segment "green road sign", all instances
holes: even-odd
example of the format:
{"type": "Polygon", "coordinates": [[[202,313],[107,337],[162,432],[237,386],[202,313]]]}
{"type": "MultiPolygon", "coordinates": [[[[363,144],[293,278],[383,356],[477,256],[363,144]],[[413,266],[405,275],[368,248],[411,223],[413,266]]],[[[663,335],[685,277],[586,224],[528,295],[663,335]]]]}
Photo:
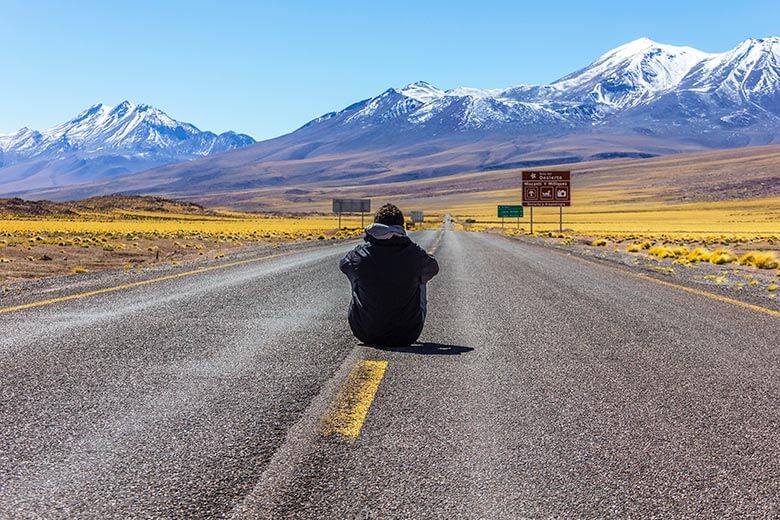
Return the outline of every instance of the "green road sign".
{"type": "Polygon", "coordinates": [[[523,217],[523,206],[519,205],[498,205],[498,218],[519,218],[523,217]]]}

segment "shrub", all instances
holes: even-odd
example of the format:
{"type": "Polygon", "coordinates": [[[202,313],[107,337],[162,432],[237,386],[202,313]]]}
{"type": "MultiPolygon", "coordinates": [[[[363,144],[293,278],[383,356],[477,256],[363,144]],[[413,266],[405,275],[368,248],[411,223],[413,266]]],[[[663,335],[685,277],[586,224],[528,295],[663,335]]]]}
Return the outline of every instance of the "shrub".
{"type": "Polygon", "coordinates": [[[640,244],[634,243],[632,243],[627,246],[626,251],[630,253],[635,253],[640,252],[641,248],[640,244]]]}
{"type": "Polygon", "coordinates": [[[735,262],[736,258],[732,253],[727,250],[723,249],[718,249],[711,254],[709,262],[713,264],[720,265],[735,262]]]}
{"type": "Polygon", "coordinates": [[[652,247],[648,250],[648,254],[655,256],[662,259],[665,258],[674,257],[672,250],[664,245],[660,245],[652,247]]]}
{"type": "Polygon", "coordinates": [[[86,273],[89,272],[88,269],[78,266],[73,269],[73,273],[76,274],[86,273]]]}
{"type": "Polygon", "coordinates": [[[708,250],[704,248],[698,247],[693,250],[688,254],[687,259],[691,262],[705,262],[710,260],[711,254],[708,250]]]}
{"type": "Polygon", "coordinates": [[[742,256],[739,260],[740,265],[752,265],[760,269],[773,269],[777,268],[779,264],[777,259],[772,252],[765,252],[751,251],[742,256]]]}
{"type": "Polygon", "coordinates": [[[590,245],[598,247],[602,247],[607,245],[608,243],[606,239],[602,238],[599,238],[592,241],[591,241],[590,245]]]}

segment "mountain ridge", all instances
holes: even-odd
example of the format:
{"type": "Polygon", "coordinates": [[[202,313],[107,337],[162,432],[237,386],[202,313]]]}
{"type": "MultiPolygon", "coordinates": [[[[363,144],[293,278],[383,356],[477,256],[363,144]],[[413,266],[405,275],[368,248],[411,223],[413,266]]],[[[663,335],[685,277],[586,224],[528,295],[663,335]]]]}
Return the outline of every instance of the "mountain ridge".
{"type": "Polygon", "coordinates": [[[211,191],[250,191],[270,186],[343,185],[421,179],[463,172],[621,157],[642,157],[714,149],[780,143],[780,37],[747,39],[729,51],[709,54],[689,47],[661,44],[647,38],[636,39],[600,55],[592,63],[548,85],[520,85],[496,89],[458,88],[443,90],[423,81],[390,89],[309,121],[294,132],[212,157],[205,157],[183,164],[171,164],[112,179],[96,179],[76,187],[26,193],[35,196],[68,197],[120,192],[173,194],[185,197],[211,191]]]}
{"type": "Polygon", "coordinates": [[[62,124],[40,131],[24,127],[15,133],[0,135],[0,183],[7,184],[10,177],[16,184],[24,184],[28,187],[42,187],[60,182],[100,177],[107,172],[109,176],[141,170],[167,163],[182,161],[239,148],[256,142],[250,136],[233,132],[216,133],[201,130],[192,124],[175,120],[162,111],[150,105],[124,101],[115,106],[96,103],[62,124]]]}

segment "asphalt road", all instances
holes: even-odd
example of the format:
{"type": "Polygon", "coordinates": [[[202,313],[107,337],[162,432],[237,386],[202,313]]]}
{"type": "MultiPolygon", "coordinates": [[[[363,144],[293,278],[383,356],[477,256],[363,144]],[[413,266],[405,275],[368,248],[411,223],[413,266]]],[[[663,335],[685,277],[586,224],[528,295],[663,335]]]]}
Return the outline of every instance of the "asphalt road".
{"type": "Polygon", "coordinates": [[[492,235],[429,230],[414,236],[423,246],[436,249],[442,273],[429,284],[429,319],[419,347],[390,352],[357,345],[344,318],[350,289],[336,262],[351,244],[345,243],[0,315],[0,518],[471,518],[630,517],[779,517],[780,509],[780,318],[637,278],[610,267],[492,235]],[[322,417],[332,408],[353,368],[365,359],[389,362],[357,439],[322,432],[322,417]]]}

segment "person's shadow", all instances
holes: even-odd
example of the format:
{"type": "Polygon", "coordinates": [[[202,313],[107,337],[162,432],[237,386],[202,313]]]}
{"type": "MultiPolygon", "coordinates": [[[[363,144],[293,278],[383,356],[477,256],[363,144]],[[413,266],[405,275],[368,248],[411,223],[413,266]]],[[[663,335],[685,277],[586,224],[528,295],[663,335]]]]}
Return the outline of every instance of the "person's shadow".
{"type": "Polygon", "coordinates": [[[365,345],[376,349],[391,352],[407,353],[425,355],[461,355],[473,351],[475,348],[462,346],[445,344],[433,342],[417,342],[409,346],[397,347],[382,347],[370,345],[365,345]]]}

